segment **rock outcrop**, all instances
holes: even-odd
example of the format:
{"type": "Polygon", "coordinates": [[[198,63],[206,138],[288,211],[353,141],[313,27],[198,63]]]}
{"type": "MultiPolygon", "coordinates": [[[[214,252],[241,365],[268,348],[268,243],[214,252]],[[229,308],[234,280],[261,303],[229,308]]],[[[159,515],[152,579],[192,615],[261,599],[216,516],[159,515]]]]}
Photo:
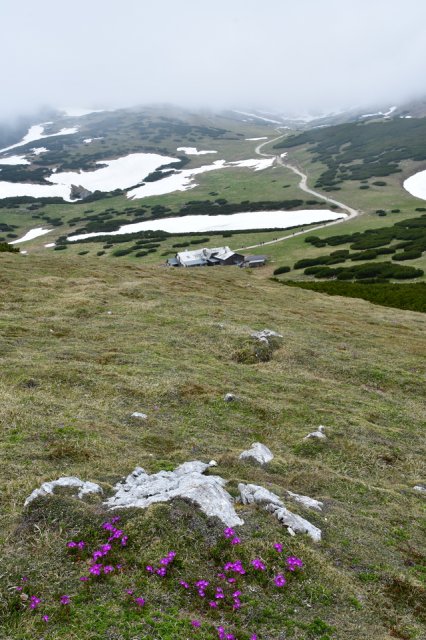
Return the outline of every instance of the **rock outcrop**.
{"type": "Polygon", "coordinates": [[[238,487],[243,504],[260,504],[269,512],[273,514],[288,530],[291,535],[298,533],[306,533],[316,542],[320,542],[322,533],[321,530],[305,519],[298,515],[293,513],[287,509],[279,496],[259,485],[247,484],[240,483],[238,487]]]}
{"type": "Polygon", "coordinates": [[[232,496],[223,488],[227,481],[219,476],[203,475],[210,465],[199,461],[192,461],[180,465],[173,471],[163,471],[153,474],[147,474],[142,468],[138,467],[122,482],[115,485],[115,494],[104,503],[109,509],[132,507],[145,508],[155,503],[167,502],[175,498],[185,498],[193,502],[208,516],[216,516],[227,526],[243,525],[243,521],[235,512],[232,496]]]}

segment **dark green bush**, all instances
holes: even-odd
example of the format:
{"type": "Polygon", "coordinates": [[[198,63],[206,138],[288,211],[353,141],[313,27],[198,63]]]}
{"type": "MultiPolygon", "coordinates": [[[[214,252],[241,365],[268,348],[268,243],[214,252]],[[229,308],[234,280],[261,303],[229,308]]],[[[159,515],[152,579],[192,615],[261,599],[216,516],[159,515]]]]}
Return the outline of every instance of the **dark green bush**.
{"type": "Polygon", "coordinates": [[[101,256],[105,254],[105,251],[103,250],[101,250],[96,253],[97,256],[101,256]]]}
{"type": "Polygon", "coordinates": [[[277,275],[291,271],[291,267],[287,266],[281,266],[277,268],[273,271],[274,276],[275,275],[277,275]]]}
{"type": "Polygon", "coordinates": [[[330,295],[346,296],[356,298],[361,298],[369,301],[373,303],[385,306],[422,312],[426,312],[426,283],[408,283],[402,284],[390,283],[374,279],[369,281],[365,280],[359,283],[337,281],[325,282],[315,282],[277,281],[282,284],[312,290],[330,295]]]}
{"type": "Polygon", "coordinates": [[[405,252],[400,253],[396,253],[392,256],[392,260],[397,261],[402,261],[416,259],[421,257],[422,255],[422,251],[412,249],[414,250],[403,251],[405,252]]]}

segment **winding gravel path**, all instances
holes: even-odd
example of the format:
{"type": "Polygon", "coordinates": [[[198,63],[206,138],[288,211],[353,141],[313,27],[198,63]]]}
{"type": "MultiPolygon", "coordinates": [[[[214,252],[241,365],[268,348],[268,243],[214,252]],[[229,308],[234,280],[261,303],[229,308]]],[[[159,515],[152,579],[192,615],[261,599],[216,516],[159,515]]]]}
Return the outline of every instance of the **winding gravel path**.
{"type": "Polygon", "coordinates": [[[325,201],[335,205],[344,210],[348,214],[345,218],[325,223],[282,236],[270,241],[260,243],[240,248],[236,250],[250,249],[273,244],[324,228],[330,226],[345,222],[358,216],[361,212],[341,202],[320,193],[312,189],[307,186],[307,175],[298,168],[291,164],[284,161],[282,156],[263,152],[262,149],[264,146],[276,142],[288,134],[281,134],[270,140],[268,140],[256,146],[255,153],[264,157],[274,157],[277,164],[292,171],[300,177],[299,188],[305,192],[325,201]]]}

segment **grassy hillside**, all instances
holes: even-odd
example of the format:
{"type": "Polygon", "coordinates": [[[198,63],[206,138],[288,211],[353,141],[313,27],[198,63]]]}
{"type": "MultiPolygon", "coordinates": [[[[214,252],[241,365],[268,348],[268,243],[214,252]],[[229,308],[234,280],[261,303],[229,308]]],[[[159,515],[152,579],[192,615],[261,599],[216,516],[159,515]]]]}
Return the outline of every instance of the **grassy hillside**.
{"type": "Polygon", "coordinates": [[[1,310],[0,449],[2,454],[0,615],[4,640],[70,639],[197,638],[203,640],[218,637],[217,626],[222,625],[240,640],[256,634],[259,640],[286,638],[359,640],[424,637],[426,560],[424,496],[412,487],[426,480],[423,389],[424,362],[418,356],[425,352],[424,315],[379,307],[364,301],[328,297],[265,280],[264,273],[233,269],[174,270],[119,261],[74,258],[65,251],[27,257],[1,253],[1,310]],[[99,498],[80,502],[63,493],[23,507],[25,498],[44,481],[72,474],[101,484],[107,496],[115,482],[139,465],[150,473],[173,468],[186,460],[215,458],[219,466],[211,471],[226,478],[228,490],[236,497],[238,481],[260,484],[284,497],[286,489],[324,501],[324,512],[317,513],[285,500],[288,507],[323,529],[323,541],[315,544],[307,536],[290,537],[272,515],[255,507],[236,505],[246,524],[237,530],[243,544],[233,550],[224,543],[221,523],[208,519],[184,501],[123,512],[120,525],[130,539],[115,559],[123,568],[88,584],[78,581],[88,567],[65,549],[69,540],[85,540],[90,550],[103,539],[100,527],[108,516],[99,498]],[[276,573],[279,564],[271,545],[282,542],[286,555],[300,556],[305,566],[280,589],[258,573],[241,582],[241,610],[224,614],[179,589],[178,580],[214,580],[222,561],[259,557],[276,573]],[[249,332],[267,327],[279,331],[284,339],[268,361],[249,364],[253,349],[249,332]],[[275,459],[263,469],[239,460],[239,453],[257,440],[271,448],[275,459]],[[145,568],[171,550],[178,552],[168,579],[149,578],[145,568]],[[324,423],[328,438],[325,442],[303,441],[303,436],[324,423]],[[36,610],[30,610],[25,595],[42,598],[36,610]],[[146,599],[144,607],[137,607],[127,589],[146,599]],[[144,423],[130,417],[135,410],[149,415],[144,423]],[[237,401],[225,404],[222,396],[228,392],[236,393],[237,401]],[[68,594],[72,604],[60,605],[59,597],[68,594]],[[192,627],[191,620],[201,620],[201,628],[192,627]]]}

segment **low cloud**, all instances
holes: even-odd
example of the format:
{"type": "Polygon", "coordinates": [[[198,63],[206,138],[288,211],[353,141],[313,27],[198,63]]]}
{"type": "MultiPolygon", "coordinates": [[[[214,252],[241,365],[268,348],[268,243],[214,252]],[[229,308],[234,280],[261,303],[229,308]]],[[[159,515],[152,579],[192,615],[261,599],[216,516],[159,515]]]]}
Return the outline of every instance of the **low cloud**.
{"type": "Polygon", "coordinates": [[[426,76],[426,39],[424,35],[426,5],[415,0],[400,2],[362,0],[343,2],[335,0],[266,0],[262,3],[254,0],[187,0],[179,4],[175,0],[151,1],[73,0],[72,4],[41,0],[33,4],[22,0],[3,0],[0,7],[2,30],[0,51],[3,62],[1,117],[31,112],[47,104],[54,106],[117,107],[163,102],[192,107],[225,108],[264,108],[288,113],[317,112],[359,105],[392,104],[426,94],[422,81],[426,76]]]}

